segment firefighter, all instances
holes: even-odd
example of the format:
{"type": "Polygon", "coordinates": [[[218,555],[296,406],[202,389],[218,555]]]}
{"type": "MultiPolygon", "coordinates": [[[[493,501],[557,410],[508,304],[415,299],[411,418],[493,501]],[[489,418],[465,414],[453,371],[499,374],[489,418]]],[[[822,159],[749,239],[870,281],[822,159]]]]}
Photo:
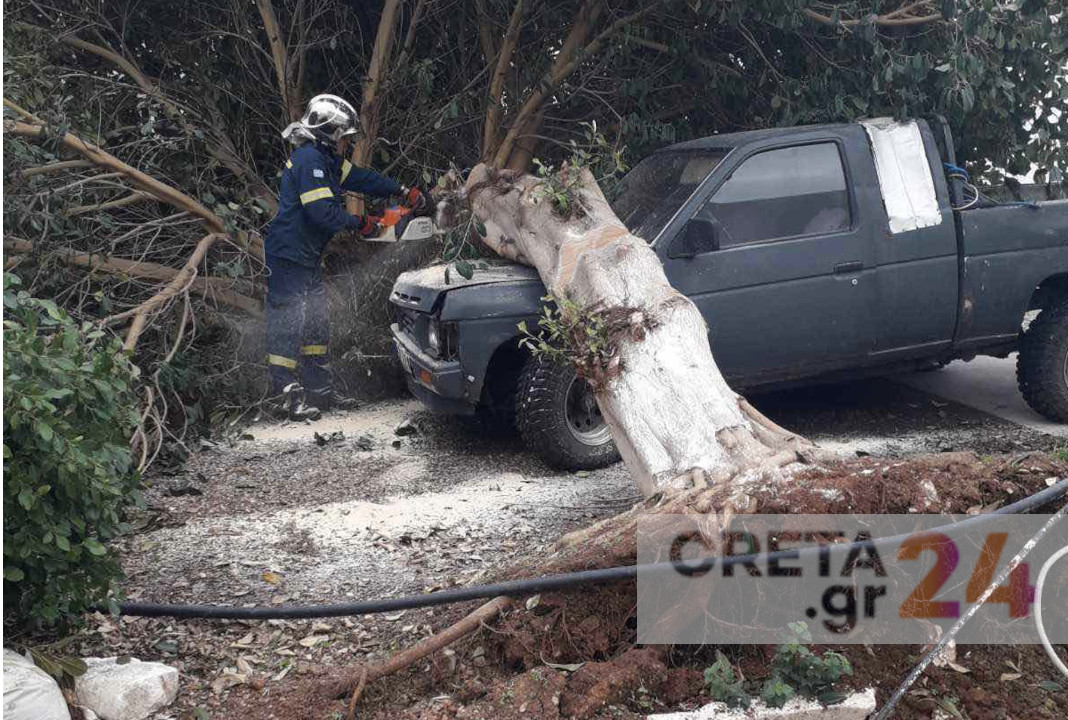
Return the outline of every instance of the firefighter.
{"type": "Polygon", "coordinates": [[[282,172],[277,214],[267,229],[265,245],[266,262],[269,272],[266,311],[267,357],[274,393],[283,399],[282,409],[292,417],[314,419],[341,399],[333,392],[327,360],[329,328],[321,265],[324,248],[334,234],[349,227],[364,237],[372,237],[380,230],[372,215],[351,215],[344,206],[344,191],[379,197],[397,196],[412,207],[421,207],[427,201],[419,189],[407,187],[371,170],[354,166],[346,158],[351,144],[359,134],[358,114],[352,105],[338,96],[323,94],[311,99],[301,120],[286,127],[281,136],[297,146],[282,172]]]}

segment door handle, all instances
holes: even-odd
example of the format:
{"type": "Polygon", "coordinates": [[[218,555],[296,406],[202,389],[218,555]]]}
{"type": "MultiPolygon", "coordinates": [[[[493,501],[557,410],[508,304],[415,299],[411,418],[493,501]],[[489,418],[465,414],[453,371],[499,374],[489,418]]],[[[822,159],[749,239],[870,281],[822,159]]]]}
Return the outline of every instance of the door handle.
{"type": "Polygon", "coordinates": [[[834,267],[834,274],[847,274],[861,271],[864,267],[864,263],[860,261],[855,261],[853,262],[849,262],[837,264],[834,267]]]}

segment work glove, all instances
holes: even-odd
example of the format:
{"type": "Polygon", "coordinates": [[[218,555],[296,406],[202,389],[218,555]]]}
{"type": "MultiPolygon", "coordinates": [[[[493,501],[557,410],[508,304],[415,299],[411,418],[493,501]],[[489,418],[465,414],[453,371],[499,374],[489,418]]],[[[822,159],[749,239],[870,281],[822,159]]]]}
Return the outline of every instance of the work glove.
{"type": "Polygon", "coordinates": [[[427,205],[428,201],[426,195],[417,187],[402,187],[405,205],[406,204],[414,210],[421,210],[427,205]]]}
{"type": "Polygon", "coordinates": [[[374,237],[378,235],[381,228],[379,222],[379,218],[370,214],[357,217],[359,221],[358,230],[362,237],[374,237]]]}

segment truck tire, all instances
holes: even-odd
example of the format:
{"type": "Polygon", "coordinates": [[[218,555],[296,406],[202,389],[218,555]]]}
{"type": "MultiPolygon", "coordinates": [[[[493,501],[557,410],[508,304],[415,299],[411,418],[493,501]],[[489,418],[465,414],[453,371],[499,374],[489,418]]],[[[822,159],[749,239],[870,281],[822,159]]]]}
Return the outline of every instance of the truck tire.
{"type": "Polygon", "coordinates": [[[525,364],[517,385],[516,421],[521,437],[528,448],[537,454],[551,467],[568,470],[585,470],[601,468],[618,461],[620,457],[609,430],[585,381],[577,377],[573,369],[542,357],[530,357],[525,364]]]}
{"type": "Polygon", "coordinates": [[[1017,378],[1020,391],[1028,405],[1037,412],[1054,421],[1068,422],[1068,300],[1058,304],[1041,312],[1021,338],[1017,363],[1017,378]]]}

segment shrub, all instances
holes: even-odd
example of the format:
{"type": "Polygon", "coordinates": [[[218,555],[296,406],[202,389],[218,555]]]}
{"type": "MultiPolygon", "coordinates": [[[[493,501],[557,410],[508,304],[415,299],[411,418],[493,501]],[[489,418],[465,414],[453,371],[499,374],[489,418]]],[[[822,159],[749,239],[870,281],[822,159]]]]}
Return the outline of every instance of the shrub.
{"type": "Polygon", "coordinates": [[[108,601],[115,580],[121,576],[119,562],[104,544],[128,528],[122,519],[124,507],[142,503],[139,477],[132,467],[129,439],[138,422],[133,384],[137,371],[122,352],[120,343],[87,323],[80,326],[52,302],[30,297],[16,276],[4,274],[4,457],[3,534],[5,613],[12,610],[20,620],[30,619],[48,624],[70,619],[93,604],[108,601]]]}

